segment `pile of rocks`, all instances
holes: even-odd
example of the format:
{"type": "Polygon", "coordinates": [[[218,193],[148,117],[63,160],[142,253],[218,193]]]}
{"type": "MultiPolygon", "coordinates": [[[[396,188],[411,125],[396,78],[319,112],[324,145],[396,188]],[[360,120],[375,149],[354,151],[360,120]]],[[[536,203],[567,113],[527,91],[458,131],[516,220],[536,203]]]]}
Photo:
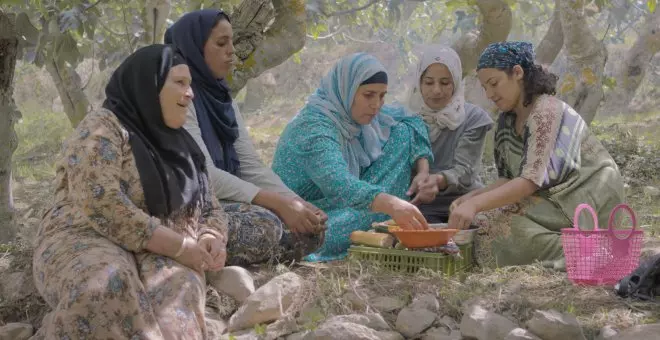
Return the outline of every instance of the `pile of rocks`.
{"type": "MultiPolygon", "coordinates": [[[[354,305],[361,302],[369,306],[367,313],[332,316],[311,324],[304,322],[302,315],[297,321],[292,313],[301,303],[304,279],[291,271],[275,277],[257,289],[249,272],[241,267],[228,267],[208,278],[212,287],[207,310],[207,323],[210,339],[235,340],[310,340],[314,339],[393,340],[415,339],[426,340],[457,340],[466,339],[489,340],[587,340],[581,326],[575,316],[551,310],[537,310],[526,324],[522,325],[504,316],[488,310],[478,302],[467,305],[460,323],[447,315],[442,315],[437,297],[430,294],[420,294],[409,302],[399,297],[379,296],[364,301],[351,292],[345,295],[346,302],[354,305]]],[[[621,332],[609,327],[604,327],[597,339],[604,340],[660,339],[660,324],[634,326],[621,332]]],[[[25,340],[33,334],[32,325],[13,323],[0,328],[0,339],[25,340]]]]}

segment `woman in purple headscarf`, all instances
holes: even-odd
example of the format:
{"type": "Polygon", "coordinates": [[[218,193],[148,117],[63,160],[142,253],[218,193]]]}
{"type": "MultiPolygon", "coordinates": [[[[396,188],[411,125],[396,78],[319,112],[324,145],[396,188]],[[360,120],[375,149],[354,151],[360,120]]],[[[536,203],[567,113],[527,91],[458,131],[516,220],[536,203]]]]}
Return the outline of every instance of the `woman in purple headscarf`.
{"type": "MultiPolygon", "coordinates": [[[[486,267],[528,264],[539,261],[556,268],[563,268],[563,253],[559,229],[571,227],[575,208],[582,203],[588,203],[596,210],[600,225],[606,225],[611,210],[623,200],[623,182],[617,166],[607,151],[590,131],[581,116],[567,104],[554,97],[557,77],[535,64],[532,44],[525,42],[502,42],[489,45],[480,57],[477,69],[479,79],[488,96],[502,112],[499,117],[495,134],[495,158],[499,179],[488,187],[471,192],[454,202],[449,221],[450,227],[465,228],[473,221],[481,227],[477,240],[477,260],[486,267]]],[[[584,216],[584,225],[591,225],[590,217],[584,216]]]]}
{"type": "Polygon", "coordinates": [[[184,127],[193,137],[206,157],[209,176],[214,192],[229,216],[228,265],[247,265],[261,262],[298,260],[317,249],[323,242],[326,216],[324,212],[302,199],[283,184],[280,178],[261,162],[236,105],[232,100],[226,79],[229,75],[234,54],[232,27],[229,18],[224,12],[214,9],[206,9],[187,13],[169,28],[165,35],[165,42],[174,45],[184,57],[192,75],[192,87],[195,94],[193,105],[189,106],[188,119],[184,127]]]}

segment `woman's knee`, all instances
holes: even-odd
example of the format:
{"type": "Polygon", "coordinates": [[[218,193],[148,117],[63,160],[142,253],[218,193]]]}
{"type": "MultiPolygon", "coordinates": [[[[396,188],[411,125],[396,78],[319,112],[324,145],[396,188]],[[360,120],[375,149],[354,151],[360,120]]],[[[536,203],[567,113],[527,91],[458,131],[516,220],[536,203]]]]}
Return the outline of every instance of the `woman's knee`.
{"type": "Polygon", "coordinates": [[[264,246],[270,244],[278,244],[282,236],[283,230],[283,223],[276,214],[267,209],[254,205],[242,204],[243,207],[228,210],[229,220],[229,241],[244,244],[252,244],[264,246]]]}

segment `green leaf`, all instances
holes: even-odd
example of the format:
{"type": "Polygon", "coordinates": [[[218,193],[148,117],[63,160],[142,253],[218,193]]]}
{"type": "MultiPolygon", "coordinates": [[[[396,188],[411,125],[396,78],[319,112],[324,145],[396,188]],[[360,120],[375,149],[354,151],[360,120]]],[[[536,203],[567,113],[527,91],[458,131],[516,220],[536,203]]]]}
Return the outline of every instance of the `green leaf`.
{"type": "Polygon", "coordinates": [[[265,335],[266,333],[266,326],[262,324],[258,324],[254,326],[254,328],[255,334],[259,336],[260,335],[265,335]]]}
{"type": "Polygon", "coordinates": [[[49,20],[47,25],[46,32],[55,36],[59,35],[60,33],[59,25],[58,24],[57,19],[58,18],[54,17],[49,20]]]}
{"type": "Polygon", "coordinates": [[[59,16],[59,28],[62,33],[68,30],[77,30],[82,25],[82,21],[83,15],[78,7],[73,8],[73,9],[61,12],[59,16]]]}
{"type": "Polygon", "coordinates": [[[39,35],[39,31],[31,22],[28,16],[25,12],[22,12],[17,14],[16,21],[16,26],[17,32],[21,38],[31,43],[36,43],[38,39],[39,35]]]}
{"type": "Polygon", "coordinates": [[[55,57],[59,60],[68,62],[74,65],[78,63],[82,58],[76,42],[74,38],[69,34],[63,34],[55,41],[55,57]]]}
{"type": "Polygon", "coordinates": [[[300,55],[300,53],[301,51],[298,52],[292,55],[293,60],[295,63],[300,65],[302,62],[300,55]]]}
{"type": "Polygon", "coordinates": [[[446,9],[450,12],[452,12],[458,8],[459,8],[466,5],[466,1],[464,0],[449,0],[445,5],[446,9]]]}
{"type": "Polygon", "coordinates": [[[617,86],[617,82],[616,78],[612,77],[603,77],[602,84],[603,82],[603,85],[609,88],[613,89],[617,86]]]}
{"type": "Polygon", "coordinates": [[[654,13],[657,5],[657,0],[647,0],[647,6],[650,12],[653,13],[654,13]]]}

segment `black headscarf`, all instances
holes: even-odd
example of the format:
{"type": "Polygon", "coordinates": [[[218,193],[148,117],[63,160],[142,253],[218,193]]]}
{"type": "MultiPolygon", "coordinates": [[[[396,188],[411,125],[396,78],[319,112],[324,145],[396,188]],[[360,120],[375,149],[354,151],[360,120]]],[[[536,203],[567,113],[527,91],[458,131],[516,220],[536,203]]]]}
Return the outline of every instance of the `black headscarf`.
{"type": "Polygon", "coordinates": [[[188,132],[184,128],[173,129],[166,126],[163,119],[159,96],[172,66],[185,63],[182,56],[174,53],[171,47],[164,45],[151,45],[138,50],[123,61],[113,74],[106,88],[106,99],[102,106],[114,113],[130,134],[130,142],[143,188],[147,207],[150,214],[159,217],[167,217],[183,208],[192,207],[203,197],[208,182],[206,172],[204,155],[188,132]]]}
{"type": "Polygon", "coordinates": [[[229,88],[224,79],[215,79],[204,58],[204,46],[209,37],[214,26],[222,19],[229,20],[227,15],[223,11],[212,9],[206,9],[191,12],[184,15],[165,32],[165,43],[174,45],[184,57],[190,68],[193,81],[192,85],[195,96],[193,100],[197,117],[203,140],[216,167],[232,174],[237,174],[240,164],[234,144],[239,135],[236,119],[229,88]]]}

